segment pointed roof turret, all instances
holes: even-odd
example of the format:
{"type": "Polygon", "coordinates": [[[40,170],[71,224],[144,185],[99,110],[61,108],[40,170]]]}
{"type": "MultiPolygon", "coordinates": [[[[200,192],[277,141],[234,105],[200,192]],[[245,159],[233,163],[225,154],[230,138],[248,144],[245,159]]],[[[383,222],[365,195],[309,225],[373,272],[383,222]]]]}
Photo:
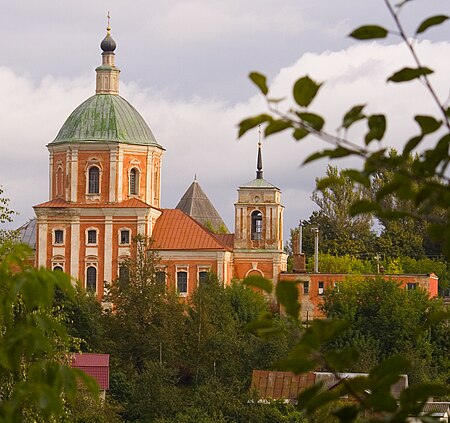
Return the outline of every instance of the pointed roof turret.
{"type": "Polygon", "coordinates": [[[116,43],[111,36],[110,19],[109,11],[107,17],[108,21],[107,28],[106,27],[107,33],[100,45],[102,51],[102,65],[96,68],[97,77],[96,82],[96,94],[119,94],[119,78],[120,70],[115,65],[114,57],[115,55],[116,43]]]}
{"type": "Polygon", "coordinates": [[[228,229],[217,211],[209,199],[200,186],[196,178],[194,180],[181,199],[176,207],[178,209],[190,216],[198,222],[214,231],[218,231],[224,229],[228,232],[228,229]]]}
{"type": "Polygon", "coordinates": [[[257,155],[257,163],[256,178],[249,182],[240,186],[239,188],[274,188],[278,189],[277,187],[266,181],[263,177],[262,151],[261,138],[261,130],[259,125],[259,137],[257,155]]]}

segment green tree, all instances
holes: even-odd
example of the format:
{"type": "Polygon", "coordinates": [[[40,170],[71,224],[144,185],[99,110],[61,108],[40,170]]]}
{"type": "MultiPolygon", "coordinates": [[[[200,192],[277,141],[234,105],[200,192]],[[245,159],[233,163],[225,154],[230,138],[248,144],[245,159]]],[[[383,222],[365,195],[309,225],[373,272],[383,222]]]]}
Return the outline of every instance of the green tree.
{"type": "Polygon", "coordinates": [[[358,185],[343,171],[339,171],[337,167],[328,165],[325,178],[316,178],[316,188],[311,197],[320,209],[310,217],[309,223],[319,228],[320,246],[322,252],[338,255],[352,254],[370,251],[372,247],[374,236],[371,230],[372,220],[370,214],[353,216],[350,212],[350,206],[355,202],[369,197],[369,193],[365,186],[358,185]]]}
{"type": "MultiPolygon", "coordinates": [[[[321,306],[326,316],[333,319],[344,320],[350,323],[351,327],[344,337],[336,342],[338,346],[351,345],[354,337],[367,340],[373,340],[372,345],[378,345],[378,362],[394,354],[415,352],[418,356],[429,355],[431,351],[428,332],[418,336],[417,329],[425,320],[427,315],[433,307],[433,303],[428,297],[427,292],[421,289],[411,290],[401,289],[394,281],[369,278],[364,279],[358,278],[354,280],[349,280],[342,284],[339,290],[334,290],[327,293],[321,306]]],[[[369,367],[363,371],[370,371],[369,367]]]]}
{"type": "MultiPolygon", "coordinates": [[[[336,256],[328,254],[319,254],[319,269],[321,273],[332,273],[355,274],[370,274],[376,272],[376,266],[374,270],[374,262],[367,260],[362,260],[349,255],[340,256],[336,256]]],[[[309,257],[307,267],[311,271],[314,267],[314,257],[309,257]]]]}
{"type": "Polygon", "coordinates": [[[177,340],[183,339],[183,305],[178,299],[174,292],[166,289],[165,284],[159,281],[156,276],[157,257],[151,252],[147,252],[148,240],[141,237],[134,239],[133,246],[135,259],[130,259],[122,264],[121,277],[110,286],[110,299],[114,305],[114,312],[107,316],[107,336],[111,341],[108,347],[120,363],[122,370],[127,369],[141,374],[145,369],[147,362],[153,361],[164,362],[170,366],[179,361],[182,353],[179,348],[177,340]]]}
{"type": "Polygon", "coordinates": [[[54,308],[54,294],[57,289],[70,298],[75,294],[68,276],[62,273],[43,269],[35,270],[26,265],[30,251],[26,246],[3,243],[0,247],[0,422],[30,422],[41,421],[52,422],[61,421],[68,412],[67,403],[75,399],[79,382],[93,392],[96,392],[96,383],[79,370],[68,367],[73,340],[68,334],[63,323],[63,318],[57,315],[54,308]]]}

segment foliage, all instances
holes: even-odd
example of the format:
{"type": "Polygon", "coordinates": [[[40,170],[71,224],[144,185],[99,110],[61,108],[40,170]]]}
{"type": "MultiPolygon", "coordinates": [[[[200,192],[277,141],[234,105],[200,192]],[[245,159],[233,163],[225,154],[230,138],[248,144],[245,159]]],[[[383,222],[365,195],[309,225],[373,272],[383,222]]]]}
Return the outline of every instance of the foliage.
{"type": "Polygon", "coordinates": [[[180,349],[175,346],[177,339],[183,339],[183,307],[175,293],[165,289],[165,285],[156,279],[156,267],[157,259],[154,253],[146,251],[148,240],[138,236],[133,242],[134,254],[135,259],[129,259],[121,265],[128,271],[121,273],[122,277],[112,284],[110,291],[110,299],[114,305],[114,312],[106,317],[107,335],[111,342],[108,346],[114,357],[120,357],[120,366],[131,371],[141,373],[145,370],[147,361],[154,360],[172,364],[177,361],[181,353],[180,349]]]}
{"type": "MultiPolygon", "coordinates": [[[[322,84],[316,82],[308,76],[301,77],[294,84],[292,94],[295,106],[284,112],[280,111],[279,100],[271,98],[265,75],[255,72],[250,73],[250,78],[266,99],[271,114],[264,113],[244,120],[240,123],[239,136],[258,125],[264,124],[266,136],[286,130],[290,131],[294,139],[300,140],[311,134],[320,138],[331,144],[331,148],[313,154],[305,160],[305,163],[322,158],[333,159],[352,156],[361,158],[363,162],[362,169],[349,169],[345,171],[346,175],[359,185],[373,192],[373,199],[361,199],[354,201],[350,209],[352,215],[372,213],[383,219],[395,219],[408,217],[420,221],[427,222],[427,231],[434,240],[442,243],[444,252],[450,257],[450,191],[448,174],[450,135],[450,112],[445,103],[439,99],[428,77],[433,71],[420,62],[415,48],[414,39],[433,27],[447,21],[448,17],[444,15],[432,16],[419,23],[413,37],[409,37],[402,25],[399,18],[401,11],[413,2],[403,1],[393,6],[390,0],[383,0],[393,20],[396,28],[391,30],[375,25],[364,25],[354,30],[349,37],[359,40],[383,39],[389,36],[399,36],[411,54],[414,63],[414,67],[404,67],[387,78],[387,83],[402,83],[413,81],[422,83],[437,107],[438,115],[415,115],[414,119],[419,128],[418,134],[404,143],[403,150],[396,156],[390,155],[389,150],[373,142],[383,140],[387,125],[387,117],[380,113],[369,115],[365,112],[366,104],[355,105],[344,114],[338,133],[334,136],[325,130],[325,118],[312,111],[310,107],[322,84]],[[366,121],[367,131],[361,143],[354,142],[347,137],[349,128],[366,121]],[[401,204],[396,204],[394,209],[384,206],[383,201],[394,193],[399,199],[407,201],[414,205],[414,209],[403,209],[401,204]],[[375,177],[380,170],[391,172],[392,178],[375,185],[375,177]],[[412,152],[418,153],[409,161],[412,152]]],[[[325,189],[328,183],[324,182],[321,187],[325,189]]]]}
{"type": "MultiPolygon", "coordinates": [[[[0,224],[3,224],[7,222],[12,222],[13,216],[17,214],[17,213],[9,208],[9,199],[3,196],[4,191],[0,185],[0,224]]],[[[13,230],[7,230],[0,227],[0,244],[12,246],[12,242],[16,240],[17,236],[17,231],[13,230]]],[[[5,255],[9,252],[4,247],[2,250],[2,254],[5,255]]],[[[0,255],[0,260],[4,258],[0,255]]]]}
{"type": "Polygon", "coordinates": [[[73,297],[74,291],[67,275],[43,269],[33,270],[26,263],[30,250],[22,245],[8,245],[7,243],[0,246],[0,299],[0,422],[11,422],[58,421],[67,411],[65,404],[74,400],[78,384],[81,383],[92,392],[96,392],[96,383],[79,370],[69,368],[71,339],[60,318],[54,314],[54,293],[57,288],[68,297],[73,297]]]}
{"type": "MultiPolygon", "coordinates": [[[[442,397],[450,393],[450,388],[434,383],[424,382],[415,384],[402,391],[398,404],[392,396],[391,387],[399,378],[401,374],[407,373],[412,366],[406,358],[395,354],[402,351],[412,352],[419,357],[429,354],[429,344],[430,329],[440,322],[447,325],[450,315],[442,310],[436,309],[420,290],[405,294],[392,282],[381,280],[376,283],[362,282],[348,287],[350,299],[342,296],[340,292],[334,291],[326,296],[324,308],[333,317],[341,317],[348,319],[315,320],[302,333],[300,340],[280,364],[282,369],[291,371],[297,374],[320,369],[332,372],[339,382],[333,389],[325,390],[318,384],[301,392],[298,398],[299,407],[312,417],[315,413],[322,413],[325,407],[331,407],[327,413],[333,415],[339,422],[353,422],[367,412],[381,417],[370,421],[406,422],[410,416],[417,416],[430,396],[442,397]],[[358,362],[359,354],[353,342],[358,330],[363,334],[367,328],[368,334],[367,338],[361,337],[361,342],[370,347],[368,340],[375,339],[383,360],[378,363],[370,363],[370,372],[365,376],[347,379],[340,376],[338,372],[349,371],[358,362]],[[340,398],[346,394],[355,400],[351,403],[340,403],[340,398]],[[359,298],[359,289],[369,292],[364,298],[359,298]],[[409,304],[405,308],[400,300],[409,304]],[[350,323],[357,324],[355,329],[350,323]]],[[[286,284],[278,283],[276,294],[278,300],[286,312],[294,319],[298,319],[298,292],[294,296],[286,284]]],[[[264,286],[268,294],[273,292],[269,282],[253,278],[244,282],[252,286],[264,286]]],[[[255,327],[270,329],[271,325],[270,319],[265,318],[255,323],[255,327]]],[[[443,340],[445,348],[447,338],[443,340]]]]}
{"type": "Polygon", "coordinates": [[[87,292],[78,285],[75,288],[75,294],[69,297],[59,290],[55,291],[55,304],[64,316],[63,321],[70,336],[79,340],[80,344],[78,349],[83,352],[94,352],[98,353],[102,352],[105,334],[105,330],[103,324],[102,308],[100,303],[96,299],[94,294],[87,292]]]}
{"type": "MultiPolygon", "coordinates": [[[[354,274],[369,274],[374,273],[374,267],[372,261],[359,259],[350,255],[336,256],[328,254],[323,254],[319,253],[319,268],[321,273],[331,273],[354,274]]],[[[307,269],[312,270],[314,266],[314,257],[309,257],[307,265],[307,269]]]]}
{"type": "Polygon", "coordinates": [[[0,223],[11,222],[12,222],[13,217],[16,213],[9,208],[9,199],[4,197],[3,195],[4,191],[2,187],[0,185],[0,223]]]}
{"type": "Polygon", "coordinates": [[[320,209],[310,217],[309,225],[319,228],[321,251],[333,254],[351,254],[367,252],[374,235],[371,230],[372,220],[371,215],[360,215],[352,216],[350,212],[351,205],[355,202],[370,196],[366,187],[357,184],[343,171],[339,171],[337,167],[328,165],[325,178],[316,178],[316,188],[311,197],[320,209]]]}

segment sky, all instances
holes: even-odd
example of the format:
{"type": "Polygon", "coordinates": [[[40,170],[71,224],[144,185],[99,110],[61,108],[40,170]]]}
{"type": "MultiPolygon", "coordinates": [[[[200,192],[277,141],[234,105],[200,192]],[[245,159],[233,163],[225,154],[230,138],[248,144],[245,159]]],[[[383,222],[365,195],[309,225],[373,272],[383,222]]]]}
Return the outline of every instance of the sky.
{"type": "MultiPolygon", "coordinates": [[[[48,153],[46,145],[54,139],[69,114],[95,91],[95,69],[101,62],[100,43],[106,33],[106,14],[111,14],[111,34],[117,43],[116,64],[121,70],[120,94],[134,105],[147,122],[158,141],[165,149],[162,172],[162,208],[174,208],[195,177],[230,229],[234,231],[234,204],[237,199],[237,187],[255,178],[258,132],[252,131],[238,141],[237,125],[244,118],[267,111],[265,101],[248,78],[249,71],[258,71],[268,76],[271,96],[288,98],[279,107],[282,111],[291,108],[292,84],[306,74],[323,85],[310,109],[325,116],[327,130],[334,133],[346,111],[353,105],[365,103],[369,113],[387,113],[388,129],[383,145],[398,147],[419,130],[411,118],[416,114],[434,114],[436,108],[423,86],[417,82],[396,85],[385,82],[388,76],[405,65],[413,65],[408,51],[396,36],[377,42],[356,42],[346,35],[362,24],[377,24],[394,28],[383,0],[135,0],[128,2],[117,0],[81,0],[74,2],[51,0],[0,0],[0,183],[12,209],[18,212],[12,227],[17,227],[35,215],[32,206],[48,200],[48,153]]],[[[308,155],[325,147],[323,141],[309,137],[296,143],[287,132],[263,140],[263,160],[264,178],[281,189],[284,207],[285,237],[300,219],[307,219],[316,207],[310,198],[315,186],[315,178],[324,176],[328,161],[300,165],[308,155]]],[[[424,64],[436,70],[430,79],[443,102],[450,94],[450,22],[439,27],[431,28],[415,43],[424,64]]],[[[413,0],[402,9],[401,18],[410,34],[427,16],[450,13],[450,2],[439,0],[413,0]]],[[[361,124],[348,134],[352,141],[360,142],[365,127],[361,124]]],[[[361,166],[357,161],[330,163],[340,167],[361,166]]]]}

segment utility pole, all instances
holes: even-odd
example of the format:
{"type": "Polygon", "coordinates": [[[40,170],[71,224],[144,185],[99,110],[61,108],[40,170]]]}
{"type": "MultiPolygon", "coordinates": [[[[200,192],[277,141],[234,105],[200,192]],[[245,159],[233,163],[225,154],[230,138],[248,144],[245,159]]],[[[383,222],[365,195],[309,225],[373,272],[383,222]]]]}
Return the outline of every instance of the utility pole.
{"type": "Polygon", "coordinates": [[[317,226],[315,229],[314,227],[315,243],[315,252],[314,269],[314,273],[318,273],[318,256],[319,248],[318,250],[319,240],[319,229],[317,226]]]}

